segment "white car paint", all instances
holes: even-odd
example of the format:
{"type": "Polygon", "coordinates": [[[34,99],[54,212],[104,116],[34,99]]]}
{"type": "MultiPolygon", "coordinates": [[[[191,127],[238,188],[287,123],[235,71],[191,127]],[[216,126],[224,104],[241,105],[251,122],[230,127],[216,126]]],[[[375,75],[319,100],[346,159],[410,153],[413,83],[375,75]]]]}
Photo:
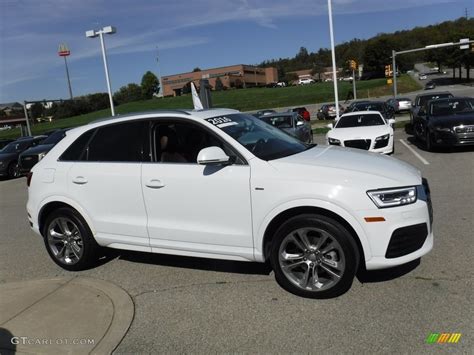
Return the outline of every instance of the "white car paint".
{"type": "Polygon", "coordinates": [[[371,141],[369,151],[376,153],[389,154],[393,152],[394,145],[393,128],[383,117],[378,111],[358,111],[352,112],[343,115],[335,122],[335,126],[326,134],[326,141],[331,145],[330,139],[337,139],[340,143],[340,147],[345,147],[347,141],[354,140],[358,140],[362,139],[371,141]],[[371,114],[378,115],[385,123],[384,125],[364,126],[360,127],[338,128],[339,122],[345,118],[343,117],[357,116],[362,114],[371,114]],[[384,147],[375,149],[376,139],[388,134],[389,136],[388,144],[384,147]]]}
{"type": "Polygon", "coordinates": [[[258,158],[233,138],[205,119],[238,113],[234,110],[216,109],[217,110],[161,112],[134,115],[97,122],[68,131],[66,137],[51,150],[32,170],[33,175],[28,191],[27,209],[32,229],[40,235],[40,215],[43,208],[52,202],[62,202],[76,209],[85,219],[99,245],[113,248],[224,259],[265,262],[268,257],[263,249],[265,232],[271,221],[281,213],[295,207],[315,207],[327,210],[345,220],[355,232],[362,247],[363,260],[367,269],[378,269],[402,264],[418,258],[431,250],[433,243],[433,233],[430,226],[428,237],[421,248],[404,256],[388,259],[384,256],[393,231],[398,228],[419,223],[430,225],[427,203],[419,198],[414,204],[390,208],[378,208],[367,195],[368,190],[406,186],[419,186],[422,182],[420,172],[413,167],[396,159],[363,151],[330,146],[318,146],[297,154],[274,160],[266,161],[258,158]],[[178,118],[204,126],[218,135],[242,156],[246,164],[214,167],[194,164],[65,162],[57,159],[82,133],[107,124],[147,118],[156,120],[178,118]],[[368,223],[363,219],[368,216],[384,217],[386,222],[368,223]]]}

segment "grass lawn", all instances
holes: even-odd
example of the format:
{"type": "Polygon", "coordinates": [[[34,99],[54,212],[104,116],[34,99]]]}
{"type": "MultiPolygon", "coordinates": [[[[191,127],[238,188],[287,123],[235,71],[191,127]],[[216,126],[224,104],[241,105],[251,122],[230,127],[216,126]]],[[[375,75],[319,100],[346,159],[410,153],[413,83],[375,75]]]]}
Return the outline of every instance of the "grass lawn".
{"type": "MultiPolygon", "coordinates": [[[[333,82],[324,82],[311,85],[280,88],[258,88],[212,92],[213,107],[233,108],[243,111],[248,111],[261,109],[303,105],[331,101],[333,97],[333,82]]],[[[190,95],[185,95],[178,97],[172,97],[127,103],[116,107],[116,113],[121,114],[160,109],[192,108],[192,100],[190,95]]],[[[53,129],[78,126],[88,123],[97,119],[110,116],[110,110],[106,109],[87,114],[46,123],[32,125],[32,133],[36,135],[53,129]]],[[[375,79],[373,80],[357,82],[357,98],[374,98],[379,96],[390,95],[393,87],[386,85],[386,79],[375,79]]],[[[402,75],[398,81],[398,89],[399,93],[411,92],[420,88],[417,82],[407,75],[402,75]]],[[[352,88],[352,84],[348,82],[338,82],[339,100],[345,100],[347,94],[352,88]]],[[[0,138],[17,138],[20,134],[19,128],[6,131],[0,131],[0,138]]]]}

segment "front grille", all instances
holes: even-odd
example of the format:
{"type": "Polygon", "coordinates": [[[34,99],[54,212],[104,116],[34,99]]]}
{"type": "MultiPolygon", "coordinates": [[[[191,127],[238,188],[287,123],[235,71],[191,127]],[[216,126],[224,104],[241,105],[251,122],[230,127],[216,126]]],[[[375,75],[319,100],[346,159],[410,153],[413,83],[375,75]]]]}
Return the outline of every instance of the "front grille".
{"type": "Polygon", "coordinates": [[[455,132],[458,133],[474,133],[474,125],[467,125],[465,126],[460,126],[454,127],[455,132]]]}
{"type": "Polygon", "coordinates": [[[428,231],[426,223],[422,223],[414,225],[400,228],[395,230],[392,235],[389,243],[385,257],[388,258],[395,258],[403,256],[411,253],[421,248],[423,245],[428,235],[428,231]]]}
{"type": "Polygon", "coordinates": [[[355,148],[359,149],[368,150],[370,149],[371,141],[370,139],[364,140],[365,139],[360,139],[358,140],[348,140],[344,141],[345,148],[346,147],[355,148]]]}
{"type": "Polygon", "coordinates": [[[30,170],[38,161],[38,156],[36,155],[28,155],[26,156],[22,156],[20,160],[20,166],[22,170],[30,170]]]}
{"type": "Polygon", "coordinates": [[[384,140],[379,140],[375,142],[374,149],[382,148],[387,146],[389,141],[389,139],[382,139],[384,140]]]}

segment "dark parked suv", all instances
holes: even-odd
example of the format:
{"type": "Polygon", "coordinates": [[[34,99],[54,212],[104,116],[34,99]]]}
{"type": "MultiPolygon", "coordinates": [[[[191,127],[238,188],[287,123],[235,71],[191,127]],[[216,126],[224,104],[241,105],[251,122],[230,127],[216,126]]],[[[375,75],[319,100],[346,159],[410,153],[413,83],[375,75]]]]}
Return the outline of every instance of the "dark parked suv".
{"type": "Polygon", "coordinates": [[[417,95],[413,103],[413,106],[411,111],[410,120],[410,124],[414,124],[414,119],[417,117],[419,109],[427,104],[428,101],[437,99],[454,97],[451,93],[446,91],[447,92],[435,92],[427,94],[423,94],[417,95]]]}
{"type": "Polygon", "coordinates": [[[36,137],[24,137],[10,143],[6,146],[0,151],[0,176],[12,178],[17,177],[21,174],[20,173],[18,165],[18,161],[20,153],[33,146],[40,144],[47,136],[38,136],[36,137]]]}
{"type": "Polygon", "coordinates": [[[452,97],[450,98],[431,100],[423,107],[419,111],[417,116],[414,121],[414,129],[415,137],[426,144],[425,146],[428,151],[432,150],[434,146],[440,145],[447,146],[457,146],[474,145],[474,98],[464,97],[452,97]]]}
{"type": "Polygon", "coordinates": [[[38,145],[32,147],[20,154],[19,159],[19,166],[20,174],[24,174],[28,173],[35,164],[39,161],[60,141],[65,137],[66,133],[66,129],[59,129],[50,134],[47,138],[38,145]]]}

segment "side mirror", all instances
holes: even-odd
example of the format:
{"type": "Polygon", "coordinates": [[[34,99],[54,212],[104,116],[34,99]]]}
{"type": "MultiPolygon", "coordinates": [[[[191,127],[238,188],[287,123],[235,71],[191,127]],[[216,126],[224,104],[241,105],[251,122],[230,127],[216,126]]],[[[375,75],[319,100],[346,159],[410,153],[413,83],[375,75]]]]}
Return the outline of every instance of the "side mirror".
{"type": "Polygon", "coordinates": [[[394,120],[396,119],[389,119],[388,122],[392,127],[394,126],[396,121],[394,120]]]}
{"type": "Polygon", "coordinates": [[[330,129],[334,128],[334,124],[332,123],[330,123],[325,126],[330,129]]]}
{"type": "Polygon", "coordinates": [[[197,157],[197,163],[201,165],[224,165],[230,163],[230,157],[226,155],[226,153],[219,147],[215,146],[211,146],[203,149],[200,151],[197,157]]]}

